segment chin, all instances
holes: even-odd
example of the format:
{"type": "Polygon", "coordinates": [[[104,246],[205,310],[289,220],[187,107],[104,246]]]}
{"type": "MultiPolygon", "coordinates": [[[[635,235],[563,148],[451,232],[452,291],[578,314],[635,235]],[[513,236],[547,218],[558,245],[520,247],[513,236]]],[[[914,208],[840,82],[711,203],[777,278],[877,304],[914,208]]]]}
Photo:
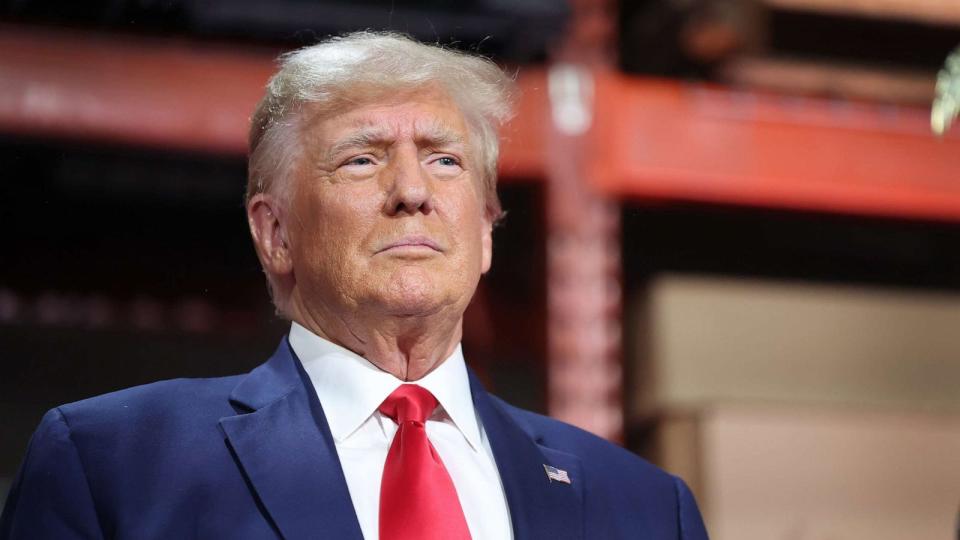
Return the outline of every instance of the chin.
{"type": "Polygon", "coordinates": [[[426,272],[418,269],[411,271],[403,271],[394,273],[384,288],[383,293],[380,297],[381,303],[389,314],[396,316],[411,317],[432,315],[450,303],[447,299],[442,286],[426,272]]]}
{"type": "Polygon", "coordinates": [[[451,304],[443,299],[432,295],[422,294],[424,295],[408,294],[407,295],[383,297],[377,299],[382,308],[383,312],[391,316],[408,318],[427,317],[440,312],[451,304]]]}

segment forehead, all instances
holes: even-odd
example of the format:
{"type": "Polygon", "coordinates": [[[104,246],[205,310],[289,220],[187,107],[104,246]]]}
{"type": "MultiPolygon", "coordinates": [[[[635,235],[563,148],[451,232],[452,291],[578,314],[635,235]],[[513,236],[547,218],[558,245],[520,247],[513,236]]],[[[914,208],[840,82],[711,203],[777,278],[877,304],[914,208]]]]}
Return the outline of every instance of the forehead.
{"type": "Polygon", "coordinates": [[[334,113],[319,112],[310,115],[309,104],[304,117],[312,118],[305,123],[305,138],[313,145],[323,148],[337,144],[346,138],[360,138],[390,142],[401,138],[433,139],[450,143],[467,143],[469,136],[467,124],[459,107],[445,92],[434,89],[424,89],[391,96],[385,96],[340,108],[334,113]]]}

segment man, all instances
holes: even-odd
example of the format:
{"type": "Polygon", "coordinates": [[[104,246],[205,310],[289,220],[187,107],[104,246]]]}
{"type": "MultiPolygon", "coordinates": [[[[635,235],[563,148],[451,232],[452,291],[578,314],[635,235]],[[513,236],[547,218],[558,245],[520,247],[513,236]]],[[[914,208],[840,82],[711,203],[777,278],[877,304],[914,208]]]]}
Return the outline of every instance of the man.
{"type": "Polygon", "coordinates": [[[481,275],[491,267],[492,227],[501,212],[495,189],[498,126],[508,118],[512,81],[489,61],[387,34],[357,33],[285,55],[252,119],[247,210],[251,233],[279,314],[293,321],[289,335],[267,362],[247,375],[218,379],[165,381],[59,407],[47,413],[34,436],[0,522],[0,538],[337,538],[426,539],[593,538],[706,539],[694,498],[683,483],[629,453],[581,430],[510,406],[487,394],[465,367],[460,347],[462,317],[481,275]]]}

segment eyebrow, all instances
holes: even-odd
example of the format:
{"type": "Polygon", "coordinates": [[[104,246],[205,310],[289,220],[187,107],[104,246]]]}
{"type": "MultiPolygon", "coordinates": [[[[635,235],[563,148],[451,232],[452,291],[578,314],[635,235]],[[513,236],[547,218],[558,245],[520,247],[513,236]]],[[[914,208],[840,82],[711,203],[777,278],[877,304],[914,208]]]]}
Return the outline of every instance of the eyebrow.
{"type": "MultiPolygon", "coordinates": [[[[358,130],[335,142],[326,152],[327,158],[332,158],[349,149],[377,146],[385,146],[391,143],[395,138],[394,134],[388,129],[379,125],[367,124],[361,126],[358,130]]],[[[439,121],[415,125],[417,145],[421,147],[436,148],[455,146],[463,146],[465,142],[463,136],[439,121]]]]}
{"type": "Polygon", "coordinates": [[[327,150],[326,154],[328,158],[335,157],[346,150],[356,148],[374,146],[381,146],[389,142],[392,138],[388,132],[381,128],[371,126],[354,132],[336,142],[327,150]]]}
{"type": "Polygon", "coordinates": [[[415,127],[417,135],[416,138],[418,143],[422,143],[422,146],[433,147],[445,147],[455,145],[462,145],[465,143],[463,135],[457,132],[442,122],[438,121],[433,121],[423,124],[419,124],[415,127]]]}

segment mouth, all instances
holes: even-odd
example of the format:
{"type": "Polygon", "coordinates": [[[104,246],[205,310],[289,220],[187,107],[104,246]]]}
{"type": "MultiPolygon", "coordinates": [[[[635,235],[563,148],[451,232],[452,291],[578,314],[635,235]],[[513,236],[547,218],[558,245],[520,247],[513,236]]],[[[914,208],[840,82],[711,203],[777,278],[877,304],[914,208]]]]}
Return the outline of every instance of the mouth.
{"type": "Polygon", "coordinates": [[[443,249],[439,244],[427,236],[419,235],[410,235],[389,243],[376,251],[377,254],[387,252],[393,252],[400,253],[405,252],[418,253],[420,252],[429,253],[433,252],[442,253],[443,249]]]}

